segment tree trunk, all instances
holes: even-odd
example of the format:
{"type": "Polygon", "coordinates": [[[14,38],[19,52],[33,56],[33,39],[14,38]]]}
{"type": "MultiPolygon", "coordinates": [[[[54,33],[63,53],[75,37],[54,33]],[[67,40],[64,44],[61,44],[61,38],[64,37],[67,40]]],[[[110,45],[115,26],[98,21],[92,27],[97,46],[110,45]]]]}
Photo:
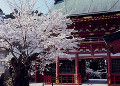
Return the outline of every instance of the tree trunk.
{"type": "Polygon", "coordinates": [[[11,74],[13,78],[13,86],[29,86],[29,80],[28,71],[30,68],[31,61],[37,60],[36,59],[36,57],[40,54],[38,53],[33,53],[35,54],[30,55],[32,56],[26,57],[28,59],[24,62],[25,59],[21,59],[23,58],[21,54],[19,57],[19,59],[17,59],[13,57],[11,60],[11,65],[13,69],[12,69],[10,73],[13,73],[11,74]]]}
{"type": "Polygon", "coordinates": [[[29,86],[29,82],[28,71],[26,67],[25,67],[23,63],[21,66],[20,64],[20,67],[18,71],[14,73],[13,81],[14,85],[12,86],[29,86]]]}

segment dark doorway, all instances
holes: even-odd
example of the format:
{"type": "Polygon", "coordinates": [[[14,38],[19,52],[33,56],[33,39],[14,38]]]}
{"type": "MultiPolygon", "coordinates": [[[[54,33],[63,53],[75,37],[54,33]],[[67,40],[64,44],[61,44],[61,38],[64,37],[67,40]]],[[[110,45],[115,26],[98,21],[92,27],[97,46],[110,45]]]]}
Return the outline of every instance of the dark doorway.
{"type": "Polygon", "coordinates": [[[105,59],[101,58],[92,58],[88,59],[82,59],[79,65],[81,65],[81,68],[80,68],[83,72],[83,68],[85,70],[84,73],[84,74],[89,75],[89,80],[85,80],[83,84],[94,84],[92,85],[101,84],[107,84],[107,61],[105,59]]]}
{"type": "Polygon", "coordinates": [[[102,59],[87,59],[85,60],[86,64],[86,74],[89,74],[89,79],[107,79],[107,65],[106,60],[102,59]]]}

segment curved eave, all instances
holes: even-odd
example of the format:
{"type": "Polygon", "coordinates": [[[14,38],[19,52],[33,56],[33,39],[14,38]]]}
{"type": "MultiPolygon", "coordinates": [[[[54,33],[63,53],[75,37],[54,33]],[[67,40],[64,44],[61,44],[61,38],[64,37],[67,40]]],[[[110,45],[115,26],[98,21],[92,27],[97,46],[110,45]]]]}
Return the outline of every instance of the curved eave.
{"type": "Polygon", "coordinates": [[[75,17],[76,18],[88,16],[93,16],[98,15],[96,16],[101,15],[105,15],[109,14],[110,15],[120,13],[120,11],[115,11],[111,12],[105,11],[100,11],[102,12],[97,12],[91,13],[87,14],[89,13],[77,14],[73,14],[68,16],[68,17],[73,18],[75,17]]]}

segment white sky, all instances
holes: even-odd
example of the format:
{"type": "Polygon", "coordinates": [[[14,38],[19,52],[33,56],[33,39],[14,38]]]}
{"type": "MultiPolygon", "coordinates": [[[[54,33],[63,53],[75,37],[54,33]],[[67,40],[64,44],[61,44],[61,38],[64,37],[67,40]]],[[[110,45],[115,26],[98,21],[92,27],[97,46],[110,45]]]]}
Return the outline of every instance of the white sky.
{"type": "MultiPolygon", "coordinates": [[[[3,11],[6,15],[7,14],[11,13],[11,11],[6,1],[7,0],[0,0],[0,7],[3,11]]],[[[36,7],[40,7],[40,9],[39,10],[43,13],[47,13],[48,11],[48,10],[44,2],[44,0],[37,0],[36,7]]],[[[50,6],[54,3],[54,0],[46,0],[49,7],[50,6]]]]}

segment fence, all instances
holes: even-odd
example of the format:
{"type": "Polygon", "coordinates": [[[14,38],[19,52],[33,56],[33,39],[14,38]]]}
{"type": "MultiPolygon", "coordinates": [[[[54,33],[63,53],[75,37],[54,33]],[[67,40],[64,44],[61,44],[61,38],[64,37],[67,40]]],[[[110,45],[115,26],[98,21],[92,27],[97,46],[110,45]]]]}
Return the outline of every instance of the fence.
{"type": "Polygon", "coordinates": [[[111,79],[112,84],[120,84],[120,74],[116,75],[112,75],[110,78],[109,76],[108,79],[109,81],[111,77],[111,79]]]}
{"type": "MultiPolygon", "coordinates": [[[[53,84],[51,83],[60,84],[75,84],[75,80],[73,79],[75,79],[74,75],[68,76],[60,76],[58,77],[50,75],[46,75],[48,76],[44,76],[44,80],[45,84],[53,84]]],[[[78,84],[81,84],[81,76],[78,76],[78,84]]]]}

